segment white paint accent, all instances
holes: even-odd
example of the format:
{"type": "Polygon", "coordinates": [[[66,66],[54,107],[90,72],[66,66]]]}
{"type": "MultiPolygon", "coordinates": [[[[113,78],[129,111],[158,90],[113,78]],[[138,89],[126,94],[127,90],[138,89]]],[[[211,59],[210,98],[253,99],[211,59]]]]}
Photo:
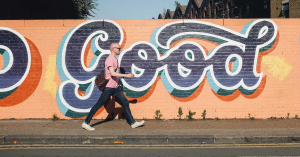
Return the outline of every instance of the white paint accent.
{"type": "Polygon", "coordinates": [[[178,64],[178,70],[179,74],[183,77],[185,77],[189,76],[192,70],[191,70],[187,68],[186,68],[179,63],[178,64]],[[188,73],[185,74],[182,70],[186,71],[188,73]]]}
{"type": "Polygon", "coordinates": [[[131,69],[131,73],[134,74],[134,77],[141,77],[143,74],[145,70],[145,69],[138,68],[138,67],[133,64],[132,63],[131,69]],[[136,70],[140,72],[140,74],[136,74],[135,71],[136,70]]]}
{"type": "Polygon", "coordinates": [[[228,75],[233,76],[237,75],[241,70],[242,69],[243,61],[241,56],[236,54],[231,54],[231,55],[227,57],[225,65],[225,68],[228,75]],[[237,58],[237,59],[239,62],[238,68],[235,72],[231,72],[229,68],[230,59],[231,60],[233,58],[237,58]]]}
{"type": "Polygon", "coordinates": [[[258,38],[259,39],[265,35],[266,35],[268,31],[268,27],[266,26],[265,26],[259,31],[258,38]]]}
{"type": "Polygon", "coordinates": [[[139,50],[138,53],[139,57],[143,59],[143,60],[147,60],[148,58],[147,52],[144,50],[139,50]],[[142,54],[142,53],[145,55],[144,57],[142,54]]]}
{"type": "Polygon", "coordinates": [[[192,50],[186,50],[185,54],[185,58],[188,60],[193,61],[195,60],[194,54],[192,50]],[[191,59],[188,55],[188,53],[191,53],[192,57],[191,59]]]}

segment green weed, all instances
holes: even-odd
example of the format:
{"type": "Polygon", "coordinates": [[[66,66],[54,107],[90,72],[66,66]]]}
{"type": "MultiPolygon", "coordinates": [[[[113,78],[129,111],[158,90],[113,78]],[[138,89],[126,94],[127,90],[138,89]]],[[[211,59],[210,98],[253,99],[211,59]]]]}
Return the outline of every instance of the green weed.
{"type": "Polygon", "coordinates": [[[56,121],[60,119],[57,115],[58,114],[53,114],[51,120],[52,121],[56,121]]]}
{"type": "Polygon", "coordinates": [[[201,118],[202,116],[204,121],[206,118],[206,113],[207,115],[206,110],[206,108],[202,113],[201,118]]]}
{"type": "Polygon", "coordinates": [[[181,120],[181,116],[183,115],[183,112],[181,107],[179,107],[178,112],[179,115],[176,116],[180,118],[178,119],[181,120]]]}
{"type": "Polygon", "coordinates": [[[193,111],[189,110],[189,114],[187,115],[186,116],[188,120],[194,120],[193,116],[197,113],[195,112],[191,112],[193,111]]]}
{"type": "Polygon", "coordinates": [[[160,110],[156,110],[155,113],[155,120],[161,120],[162,115],[163,116],[160,112],[160,110]]]}
{"type": "Polygon", "coordinates": [[[248,113],[248,118],[251,120],[255,120],[255,117],[251,117],[251,115],[252,114],[248,113]]]}

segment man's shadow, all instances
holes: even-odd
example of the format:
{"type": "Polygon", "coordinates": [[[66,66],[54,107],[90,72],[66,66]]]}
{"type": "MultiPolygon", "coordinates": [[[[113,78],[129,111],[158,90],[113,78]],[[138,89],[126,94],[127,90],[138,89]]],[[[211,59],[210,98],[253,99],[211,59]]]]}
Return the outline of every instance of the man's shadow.
{"type": "MultiPolygon", "coordinates": [[[[101,121],[91,125],[92,127],[104,123],[114,120],[118,115],[118,119],[126,119],[127,122],[130,126],[130,124],[122,106],[119,104],[121,104],[119,100],[115,99],[114,95],[113,97],[112,95],[106,102],[104,106],[106,111],[107,111],[108,115],[105,120],[101,121]]],[[[125,74],[126,72],[126,70],[124,68],[120,67],[120,69],[119,69],[121,74],[125,74]]],[[[135,104],[137,103],[137,99],[134,99],[128,102],[131,104],[135,104]]],[[[122,81],[118,80],[122,88],[123,86],[122,81]]],[[[125,95],[126,97],[126,93],[124,93],[125,95]]],[[[144,126],[143,124],[142,126],[144,126]]]]}
{"type": "MultiPolygon", "coordinates": [[[[118,115],[118,119],[126,119],[127,123],[130,124],[122,106],[119,104],[121,104],[119,100],[115,99],[114,95],[113,97],[112,95],[106,102],[104,105],[105,110],[107,111],[108,115],[105,120],[95,123],[91,125],[92,127],[98,125],[114,120],[118,115]]],[[[137,100],[135,99],[133,100],[128,102],[132,104],[136,104],[137,102],[137,100]]]]}

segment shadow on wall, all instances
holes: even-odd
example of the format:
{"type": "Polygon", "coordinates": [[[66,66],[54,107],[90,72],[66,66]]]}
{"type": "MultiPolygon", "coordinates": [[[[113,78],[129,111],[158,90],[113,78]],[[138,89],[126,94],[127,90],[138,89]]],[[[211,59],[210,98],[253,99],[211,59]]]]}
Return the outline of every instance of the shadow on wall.
{"type": "Polygon", "coordinates": [[[0,100],[0,106],[3,107],[7,107],[17,105],[21,103],[30,97],[36,89],[40,81],[42,72],[42,59],[39,51],[35,44],[30,40],[26,38],[25,38],[29,46],[31,53],[31,63],[32,63],[28,74],[26,78],[22,84],[15,90],[9,95],[1,99],[0,100]]]}
{"type": "MultiPolygon", "coordinates": [[[[92,126],[98,125],[115,119],[117,116],[119,120],[120,119],[126,119],[127,121],[127,116],[126,116],[123,108],[118,101],[117,102],[114,96],[111,96],[106,102],[103,107],[98,110],[94,116],[95,117],[97,116],[105,110],[108,114],[104,121],[101,121],[94,124],[92,126]]],[[[130,104],[135,104],[137,103],[137,99],[134,99],[129,101],[130,104]]],[[[82,118],[79,119],[85,119],[86,117],[86,116],[82,118]]]]}
{"type": "MultiPolygon", "coordinates": [[[[107,102],[104,107],[105,107],[105,109],[108,114],[108,117],[107,115],[106,120],[112,120],[116,118],[118,115],[118,119],[126,119],[127,121],[127,116],[126,116],[123,108],[120,104],[119,101],[116,100],[115,97],[112,96],[107,102]]],[[[138,101],[135,99],[128,102],[131,104],[134,104],[138,101]]]]}

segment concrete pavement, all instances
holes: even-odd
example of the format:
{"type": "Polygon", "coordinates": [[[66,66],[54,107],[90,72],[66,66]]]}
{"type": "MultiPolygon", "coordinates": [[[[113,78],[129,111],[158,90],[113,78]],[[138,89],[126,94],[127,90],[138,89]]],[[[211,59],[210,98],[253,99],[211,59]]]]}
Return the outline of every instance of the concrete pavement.
{"type": "Polygon", "coordinates": [[[267,120],[197,120],[193,121],[181,120],[162,120],[158,121],[152,120],[147,120],[144,126],[139,128],[133,129],[127,124],[126,120],[114,120],[110,121],[100,120],[92,120],[91,124],[97,129],[94,131],[87,131],[81,128],[82,120],[60,120],[52,122],[51,120],[0,120],[0,142],[2,145],[35,144],[66,144],[91,145],[95,144],[99,145],[112,145],[116,144],[121,145],[164,145],[215,144],[248,144],[271,143],[300,143],[300,119],[269,119],[267,120]]]}

